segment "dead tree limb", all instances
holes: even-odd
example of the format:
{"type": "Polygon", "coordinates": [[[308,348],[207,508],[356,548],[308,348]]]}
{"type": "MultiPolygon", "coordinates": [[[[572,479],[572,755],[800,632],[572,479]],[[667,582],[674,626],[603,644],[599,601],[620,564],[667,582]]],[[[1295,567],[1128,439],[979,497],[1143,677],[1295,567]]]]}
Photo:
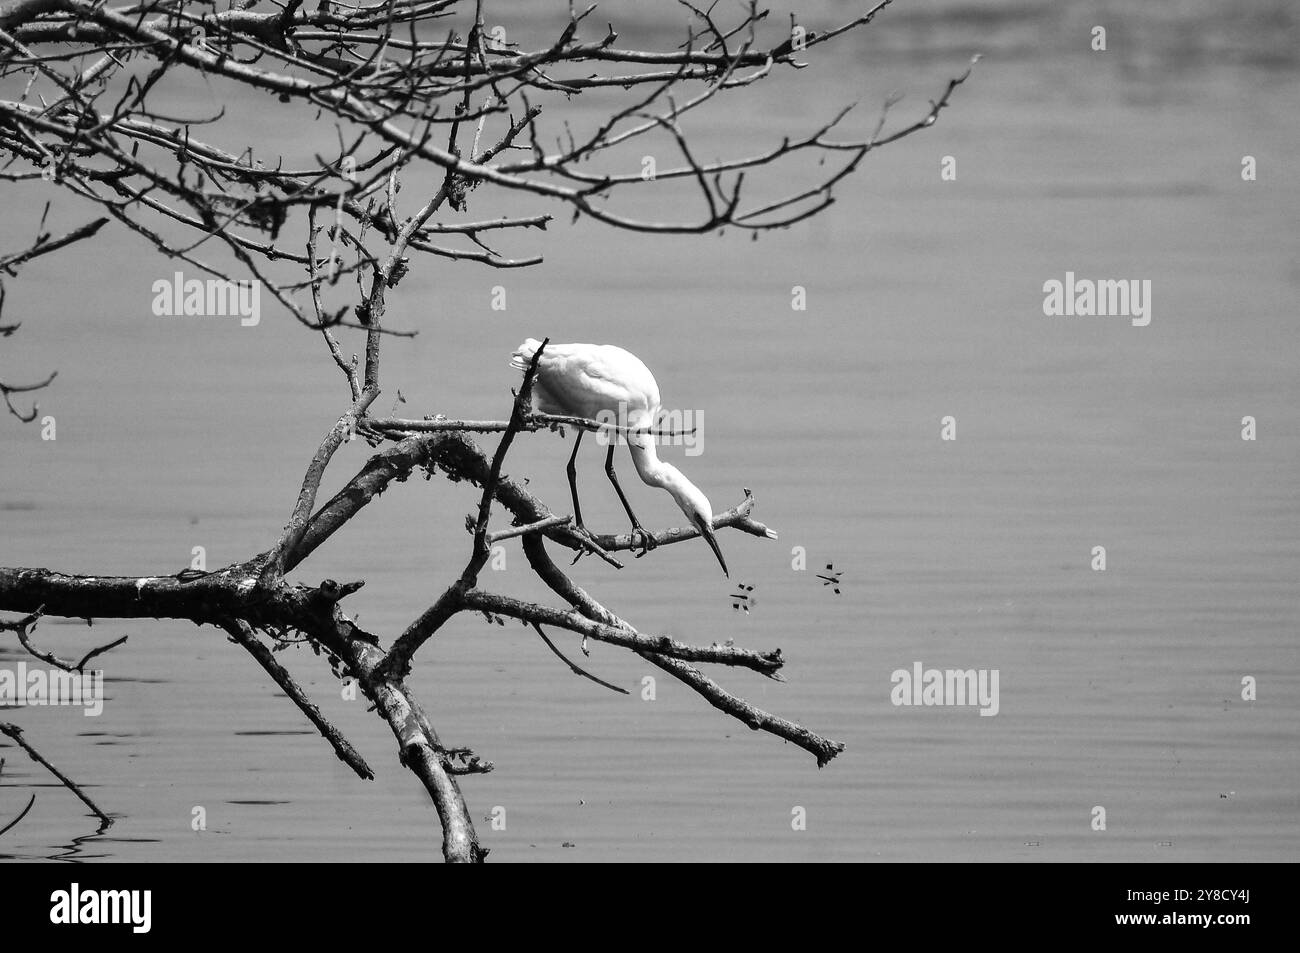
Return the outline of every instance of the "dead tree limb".
{"type": "Polygon", "coordinates": [[[363,780],[374,780],[374,772],[363,758],[334,725],[329,722],[292,677],[275,658],[273,652],[259,641],[256,634],[248,623],[240,619],[231,619],[223,626],[230,635],[233,641],[245,648],[307,717],[333,748],[339,759],[346,764],[363,780]]]}
{"type": "Polygon", "coordinates": [[[39,650],[31,640],[31,634],[42,614],[42,609],[38,609],[21,619],[13,622],[0,621],[0,631],[15,631],[23,648],[32,656],[54,667],[64,671],[82,673],[90,660],[123,644],[129,639],[126,635],[112,642],[91,649],[77,662],[64,660],[53,654],[39,650]]]}
{"type": "Polygon", "coordinates": [[[35,761],[44,767],[67,788],[73,793],[101,820],[101,831],[113,824],[113,818],[103,812],[78,785],[47,760],[24,739],[22,729],[14,724],[0,722],[0,734],[6,735],[20,747],[35,761]]]}

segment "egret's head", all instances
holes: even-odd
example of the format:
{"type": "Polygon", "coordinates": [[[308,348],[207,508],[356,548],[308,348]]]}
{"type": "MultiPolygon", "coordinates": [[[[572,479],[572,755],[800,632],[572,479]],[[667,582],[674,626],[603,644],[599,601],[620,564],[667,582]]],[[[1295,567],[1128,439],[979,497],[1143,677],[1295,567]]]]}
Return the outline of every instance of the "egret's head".
{"type": "Polygon", "coordinates": [[[674,497],[679,506],[690,521],[709,545],[717,558],[724,573],[729,579],[729,572],[724,558],[721,552],[712,526],[713,516],[709,500],[700,489],[683,477],[677,485],[671,488],[674,497]]]}

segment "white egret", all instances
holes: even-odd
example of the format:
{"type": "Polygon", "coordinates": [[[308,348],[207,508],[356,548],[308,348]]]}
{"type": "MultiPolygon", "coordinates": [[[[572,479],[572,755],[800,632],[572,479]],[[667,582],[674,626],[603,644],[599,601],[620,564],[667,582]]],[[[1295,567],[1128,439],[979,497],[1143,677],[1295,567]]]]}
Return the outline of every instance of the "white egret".
{"type": "MultiPolygon", "coordinates": [[[[682,474],[678,468],[658,459],[653,432],[661,411],[660,392],[653,374],[639,358],[618,346],[577,343],[567,344],[548,343],[540,357],[533,388],[534,405],[539,412],[595,419],[614,417],[619,423],[643,432],[629,432],[625,436],[637,473],[646,484],[666,490],[711,547],[725,574],[730,576],[713,530],[711,505],[704,493],[682,474]]],[[[611,439],[604,469],[633,525],[634,540],[640,534],[643,553],[654,546],[653,537],[641,526],[619,484],[613,465],[615,442],[611,439]]],[[[584,431],[579,428],[567,469],[576,523],[583,526],[577,491],[575,460],[584,431]]],[[[542,342],[529,337],[513,352],[511,366],[526,371],[542,342]]]]}

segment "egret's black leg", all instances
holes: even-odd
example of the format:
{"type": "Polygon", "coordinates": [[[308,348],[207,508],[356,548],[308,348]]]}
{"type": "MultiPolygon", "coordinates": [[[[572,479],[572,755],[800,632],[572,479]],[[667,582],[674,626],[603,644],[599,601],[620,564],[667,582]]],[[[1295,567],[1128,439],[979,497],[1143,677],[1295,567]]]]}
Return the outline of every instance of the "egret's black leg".
{"type": "Polygon", "coordinates": [[[641,551],[637,554],[638,558],[657,545],[650,534],[644,529],[635,515],[618,481],[613,465],[613,460],[615,445],[612,441],[608,450],[605,468],[605,472],[613,485],[623,506],[633,526],[632,536],[634,548],[639,534],[641,541],[641,551]]]}
{"type": "Polygon", "coordinates": [[[567,466],[567,473],[570,486],[575,520],[578,528],[584,528],[576,486],[576,470],[575,461],[584,431],[578,428],[574,447],[567,466]]]}

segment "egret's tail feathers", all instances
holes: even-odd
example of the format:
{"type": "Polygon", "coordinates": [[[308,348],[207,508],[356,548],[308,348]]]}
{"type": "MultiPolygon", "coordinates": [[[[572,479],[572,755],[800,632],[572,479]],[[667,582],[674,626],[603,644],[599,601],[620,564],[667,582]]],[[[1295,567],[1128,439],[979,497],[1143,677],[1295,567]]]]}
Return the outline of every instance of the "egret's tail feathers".
{"type": "Polygon", "coordinates": [[[543,343],[537,339],[527,338],[512,354],[510,365],[517,370],[526,371],[534,356],[543,343]]]}

